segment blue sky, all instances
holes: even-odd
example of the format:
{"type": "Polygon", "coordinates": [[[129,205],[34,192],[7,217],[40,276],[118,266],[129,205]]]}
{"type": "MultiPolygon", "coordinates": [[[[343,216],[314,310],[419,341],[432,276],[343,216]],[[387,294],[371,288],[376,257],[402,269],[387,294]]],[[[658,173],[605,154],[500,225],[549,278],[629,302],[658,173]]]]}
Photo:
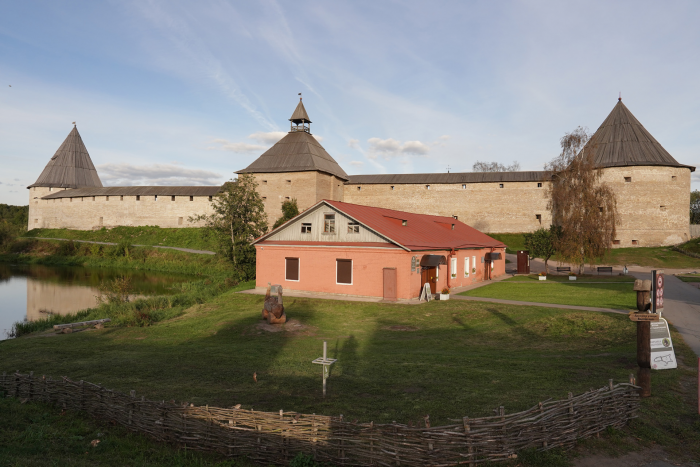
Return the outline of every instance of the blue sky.
{"type": "MultiPolygon", "coordinates": [[[[232,177],[234,171],[246,167],[288,129],[288,120],[302,91],[315,136],[349,174],[464,171],[470,171],[474,161],[519,162],[523,170],[538,170],[559,153],[558,138],[580,125],[594,131],[612,109],[620,91],[627,107],[680,163],[700,166],[700,2],[452,1],[252,2],[152,0],[95,2],[37,1],[3,2],[0,24],[0,203],[27,204],[26,186],[34,182],[75,122],[105,185],[162,184],[218,184],[232,177]]],[[[700,175],[693,174],[693,189],[700,189],[700,175]]]]}

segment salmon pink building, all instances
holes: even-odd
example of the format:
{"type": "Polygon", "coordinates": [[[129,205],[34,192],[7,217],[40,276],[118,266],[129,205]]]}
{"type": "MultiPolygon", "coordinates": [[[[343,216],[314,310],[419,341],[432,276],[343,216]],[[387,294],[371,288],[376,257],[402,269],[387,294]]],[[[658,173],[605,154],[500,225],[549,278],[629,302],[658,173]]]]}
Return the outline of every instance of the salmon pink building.
{"type": "Polygon", "coordinates": [[[429,283],[432,293],[438,293],[445,287],[451,288],[465,286],[505,274],[505,245],[454,218],[411,213],[328,200],[322,200],[298,216],[253,242],[256,248],[256,287],[266,287],[268,283],[280,284],[286,289],[354,296],[381,297],[387,300],[418,298],[425,283],[429,283]]]}

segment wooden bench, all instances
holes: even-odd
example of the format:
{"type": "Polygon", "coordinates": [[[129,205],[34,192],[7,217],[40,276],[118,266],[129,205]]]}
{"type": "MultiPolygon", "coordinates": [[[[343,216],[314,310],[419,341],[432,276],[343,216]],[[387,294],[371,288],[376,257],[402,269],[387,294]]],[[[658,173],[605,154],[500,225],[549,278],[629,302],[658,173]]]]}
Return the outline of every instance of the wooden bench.
{"type": "Polygon", "coordinates": [[[611,267],[597,267],[597,271],[599,275],[602,272],[609,272],[612,276],[613,272],[613,268],[611,267]]]}
{"type": "Polygon", "coordinates": [[[569,267],[556,267],[557,273],[564,272],[571,273],[571,268],[569,267]]]}
{"type": "Polygon", "coordinates": [[[53,329],[61,333],[72,333],[72,328],[84,326],[93,326],[97,329],[101,329],[104,327],[104,323],[111,322],[111,319],[107,318],[104,319],[94,320],[72,323],[62,324],[53,326],[53,329]]]}

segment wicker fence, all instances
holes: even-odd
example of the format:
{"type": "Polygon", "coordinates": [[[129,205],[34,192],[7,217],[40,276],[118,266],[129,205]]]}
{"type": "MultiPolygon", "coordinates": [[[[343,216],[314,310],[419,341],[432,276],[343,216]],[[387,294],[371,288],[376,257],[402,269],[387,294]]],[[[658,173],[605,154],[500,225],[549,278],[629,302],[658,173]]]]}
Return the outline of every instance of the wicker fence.
{"type": "Polygon", "coordinates": [[[56,404],[66,409],[83,411],[100,419],[113,421],[130,429],[163,441],[198,450],[215,451],[227,456],[245,456],[261,462],[285,465],[299,452],[312,453],[316,460],[342,466],[433,466],[474,465],[513,458],[516,452],[524,448],[550,449],[556,447],[571,448],[577,440],[594,436],[609,427],[621,428],[636,415],[639,407],[638,387],[625,383],[614,385],[611,379],[608,386],[576,396],[569,393],[568,399],[544,402],[526,411],[506,415],[501,406],[496,416],[479,418],[463,417],[451,425],[431,427],[428,419],[419,426],[349,422],[340,417],[302,414],[291,412],[264,412],[234,408],[204,407],[165,401],[160,402],[137,398],[134,391],[129,395],[81,381],[77,382],[64,377],[57,380],[18,373],[7,375],[2,373],[0,385],[10,397],[56,404]]]}

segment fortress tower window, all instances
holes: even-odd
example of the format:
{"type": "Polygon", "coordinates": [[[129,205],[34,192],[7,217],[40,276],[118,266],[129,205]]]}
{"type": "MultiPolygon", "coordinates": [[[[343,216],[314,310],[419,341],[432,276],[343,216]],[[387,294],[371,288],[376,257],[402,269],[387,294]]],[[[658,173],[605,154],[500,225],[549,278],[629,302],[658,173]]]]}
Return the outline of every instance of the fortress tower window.
{"type": "Polygon", "coordinates": [[[52,187],[49,187],[49,191],[51,192],[52,191],[52,187]]]}
{"type": "Polygon", "coordinates": [[[136,201],[140,201],[140,195],[137,195],[136,197],[136,201]]]}
{"type": "Polygon", "coordinates": [[[286,201],[290,200],[290,197],[285,197],[285,200],[288,200],[286,201]]]}
{"type": "Polygon", "coordinates": [[[175,201],[175,197],[173,194],[171,197],[171,201],[175,202],[173,201],[175,201]]]}
{"type": "Polygon", "coordinates": [[[677,181],[677,176],[672,176],[671,179],[672,177],[672,181],[677,181]]]}
{"type": "Polygon", "coordinates": [[[660,210],[662,211],[666,211],[666,206],[660,206],[660,210]]]}
{"type": "Polygon", "coordinates": [[[624,177],[625,182],[627,183],[631,183],[632,179],[631,177],[624,177]]]}
{"type": "Polygon", "coordinates": [[[208,198],[209,201],[211,202],[213,198],[214,197],[210,195],[208,198]]]}
{"type": "Polygon", "coordinates": [[[540,182],[538,182],[537,185],[538,188],[541,188],[542,187],[542,183],[540,182]]]}
{"type": "Polygon", "coordinates": [[[268,183],[268,181],[266,180],[262,180],[262,184],[265,185],[269,184],[268,183]]]}
{"type": "Polygon", "coordinates": [[[301,233],[304,234],[311,234],[312,223],[302,223],[301,228],[301,233]]]}
{"type": "Polygon", "coordinates": [[[123,195],[120,195],[120,201],[123,201],[124,197],[123,195]]]}
{"type": "Polygon", "coordinates": [[[357,186],[357,190],[360,191],[361,191],[361,186],[357,186]]]}
{"type": "Polygon", "coordinates": [[[106,198],[106,201],[109,201],[109,196],[104,197],[106,198]]]}
{"type": "Polygon", "coordinates": [[[500,183],[499,186],[499,188],[504,188],[504,184],[502,183],[500,183]]]}
{"type": "Polygon", "coordinates": [[[602,212],[600,213],[604,212],[604,208],[602,206],[600,207],[599,208],[599,212],[602,212]]]}
{"type": "Polygon", "coordinates": [[[158,195],[154,195],[154,201],[158,201],[158,195]]]}
{"type": "Polygon", "coordinates": [[[462,184],[462,189],[466,189],[466,184],[462,184]]]}
{"type": "Polygon", "coordinates": [[[632,245],[638,245],[638,240],[632,240],[631,243],[632,241],[632,245]]]}
{"type": "Polygon", "coordinates": [[[542,221],[542,217],[541,214],[536,214],[536,219],[541,225],[542,221]]]}
{"type": "Polygon", "coordinates": [[[324,214],[324,233],[335,233],[335,215],[334,213],[330,213],[328,214],[324,214]]]}
{"type": "Polygon", "coordinates": [[[458,220],[458,216],[456,215],[451,216],[456,220],[458,220]]]}
{"type": "Polygon", "coordinates": [[[613,240],[613,245],[620,245],[620,240],[613,240]]]}
{"type": "Polygon", "coordinates": [[[391,186],[391,190],[393,191],[395,187],[393,186],[391,186]]]}
{"type": "Polygon", "coordinates": [[[426,189],[430,190],[430,185],[426,185],[426,189]]]}
{"type": "Polygon", "coordinates": [[[96,197],[94,196],[92,196],[92,200],[95,201],[96,199],[96,197]]]}
{"type": "Polygon", "coordinates": [[[286,185],[291,185],[292,181],[290,180],[286,180],[286,185]]]}
{"type": "Polygon", "coordinates": [[[263,201],[267,199],[268,198],[263,196],[262,199],[263,201]]]}
{"type": "Polygon", "coordinates": [[[351,234],[355,233],[359,233],[359,227],[360,229],[359,223],[355,222],[349,222],[348,225],[348,233],[351,234]]]}
{"type": "Polygon", "coordinates": [[[188,197],[191,198],[188,200],[193,201],[194,196],[193,198],[193,196],[188,197]]]}

